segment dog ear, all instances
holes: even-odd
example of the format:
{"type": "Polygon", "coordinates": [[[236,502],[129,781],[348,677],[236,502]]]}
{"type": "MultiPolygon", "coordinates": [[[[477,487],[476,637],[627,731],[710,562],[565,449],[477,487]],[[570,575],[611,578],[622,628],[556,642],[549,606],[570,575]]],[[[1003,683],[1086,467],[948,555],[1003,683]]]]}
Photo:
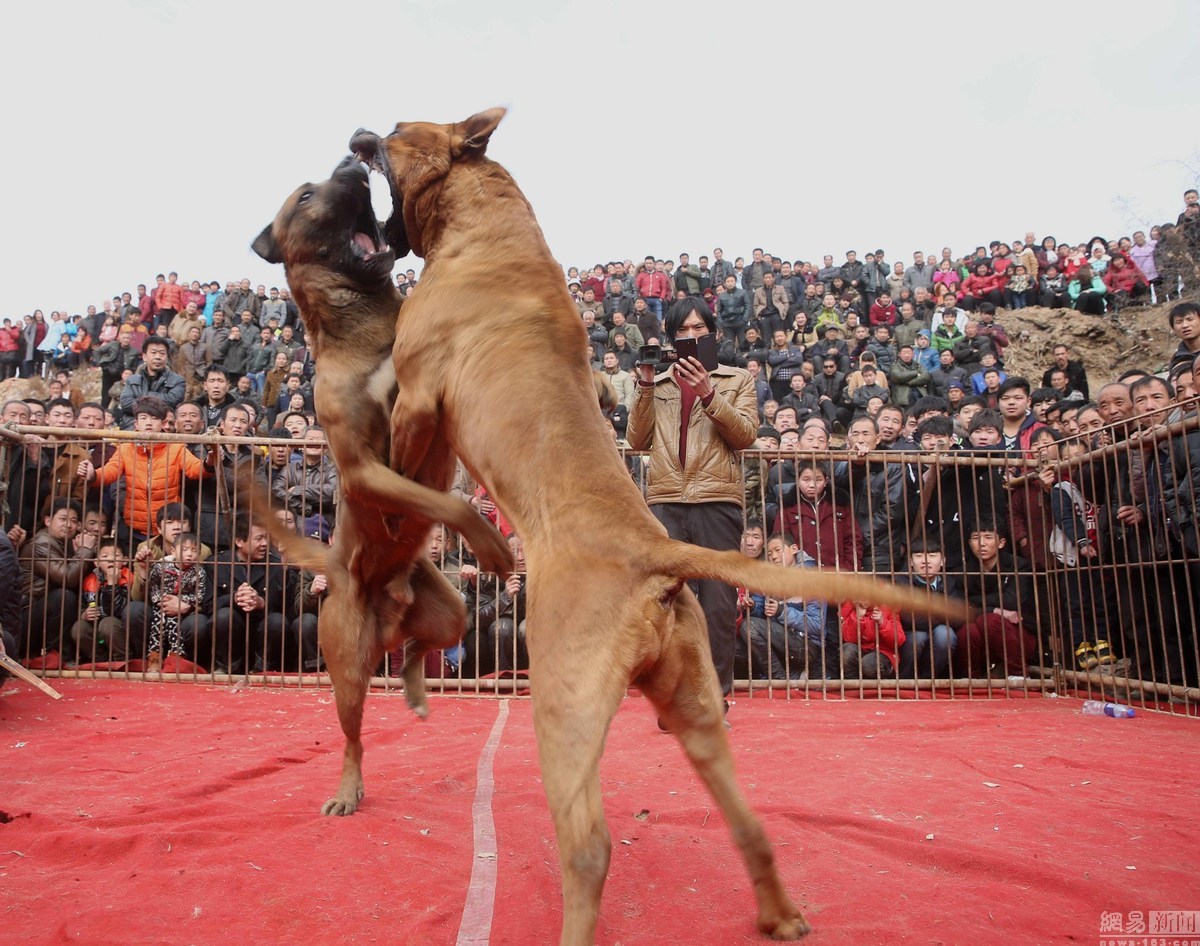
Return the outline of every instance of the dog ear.
{"type": "Polygon", "coordinates": [[[470,152],[482,155],[485,151],[490,137],[506,113],[506,108],[496,107],[474,115],[456,126],[456,130],[463,138],[454,150],[455,155],[470,152]]]}
{"type": "Polygon", "coordinates": [[[267,225],[251,244],[253,251],[267,262],[276,264],[284,262],[281,248],[272,233],[272,225],[267,225]]]}

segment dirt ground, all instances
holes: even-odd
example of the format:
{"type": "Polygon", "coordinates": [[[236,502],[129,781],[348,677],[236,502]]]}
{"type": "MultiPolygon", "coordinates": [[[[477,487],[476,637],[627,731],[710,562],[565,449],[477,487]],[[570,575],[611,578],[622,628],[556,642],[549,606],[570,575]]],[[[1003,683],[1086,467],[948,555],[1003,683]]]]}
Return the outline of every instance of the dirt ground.
{"type": "Polygon", "coordinates": [[[1051,365],[1053,347],[1061,342],[1070,345],[1075,357],[1082,358],[1087,369],[1090,389],[1094,391],[1126,370],[1135,367],[1155,371],[1165,368],[1178,344],[1168,325],[1168,312],[1175,302],[1162,305],[1126,308],[1115,315],[1096,317],[1069,310],[1052,310],[1036,307],[998,313],[997,320],[1006,330],[1013,345],[1006,352],[1006,372],[1029,378],[1035,387],[1039,385],[1044,370],[1051,365]]]}

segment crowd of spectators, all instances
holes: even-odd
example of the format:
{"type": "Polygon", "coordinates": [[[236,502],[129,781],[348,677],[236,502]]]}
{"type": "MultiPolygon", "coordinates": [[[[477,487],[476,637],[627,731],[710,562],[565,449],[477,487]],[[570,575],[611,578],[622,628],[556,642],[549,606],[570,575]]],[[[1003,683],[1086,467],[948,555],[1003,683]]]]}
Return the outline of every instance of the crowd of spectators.
{"type": "MultiPolygon", "coordinates": [[[[1047,659],[1051,628],[1060,629],[1067,659],[1085,669],[1112,666],[1171,682],[1195,681],[1194,620],[1189,602],[1145,590],[1180,587],[1192,580],[1200,550],[1191,467],[1200,461],[1200,432],[1153,440],[1146,433],[1194,412],[1200,308],[1180,297],[1194,290],[1200,245],[1200,199],[1190,190],[1178,222],[1117,239],[1068,244],[1030,234],[955,257],[950,248],[890,264],[884,250],[789,263],[756,248],[748,261],[723,255],[617,261],[566,274],[595,367],[609,377],[620,401],[610,417],[620,445],[636,395],[636,368],[644,345],[671,346],[662,329],[672,303],[702,297],[712,310],[720,363],[750,372],[757,404],[758,440],[742,457],[745,509],[744,553],[788,565],[863,570],[966,597],[980,616],[969,626],[952,628],[859,602],[780,602],[742,590],[738,598],[741,672],[769,677],[1016,675],[1047,659]],[[1007,373],[1005,312],[1033,305],[1073,309],[1092,317],[1151,302],[1165,303],[1180,346],[1165,378],[1133,368],[1093,391],[1078,353],[1057,345],[1040,379],[1007,373]]],[[[38,312],[0,325],[0,377],[43,377],[50,395],[0,404],[0,423],[44,428],[135,431],[148,439],[95,439],[44,431],[8,445],[5,535],[0,541],[0,616],[6,647],[30,659],[85,663],[144,658],[153,672],[173,655],[215,670],[315,670],[320,664],[314,630],[326,579],[283,563],[239,500],[240,476],[256,476],[275,498],[284,522],[326,542],[336,526],[337,475],[312,406],[313,365],[299,312],[286,290],[233,282],[183,282],[172,272],[79,314],[38,312]],[[85,400],[76,373],[87,365],[100,369],[100,396],[85,400]],[[266,438],[261,446],[213,443],[207,433],[266,438]],[[154,438],[163,432],[187,435],[189,443],[154,438]]],[[[439,527],[430,546],[472,605],[466,645],[444,655],[450,669],[470,675],[523,670],[523,578],[487,579],[439,527]]],[[[484,490],[466,481],[462,495],[511,533],[484,490]]],[[[410,270],[396,279],[404,295],[418,284],[410,270]]]]}

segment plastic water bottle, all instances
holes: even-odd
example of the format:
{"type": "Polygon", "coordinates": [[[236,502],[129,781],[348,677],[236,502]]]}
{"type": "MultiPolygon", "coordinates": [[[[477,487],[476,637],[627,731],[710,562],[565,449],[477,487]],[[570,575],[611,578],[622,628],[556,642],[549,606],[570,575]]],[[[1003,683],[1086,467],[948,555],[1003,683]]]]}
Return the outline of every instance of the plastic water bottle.
{"type": "Polygon", "coordinates": [[[1133,708],[1119,704],[1094,700],[1086,700],[1082,706],[1082,714],[1092,716],[1107,716],[1117,718],[1135,717],[1136,712],[1133,708]]]}

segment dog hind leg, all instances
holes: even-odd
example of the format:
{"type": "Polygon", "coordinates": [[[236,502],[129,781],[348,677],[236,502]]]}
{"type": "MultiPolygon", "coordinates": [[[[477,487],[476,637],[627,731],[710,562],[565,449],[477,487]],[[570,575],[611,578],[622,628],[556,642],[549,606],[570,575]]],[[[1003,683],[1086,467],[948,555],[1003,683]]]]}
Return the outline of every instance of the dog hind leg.
{"type": "Polygon", "coordinates": [[[602,654],[594,654],[594,662],[560,663],[563,654],[544,653],[532,628],[553,626],[535,622],[531,615],[529,641],[533,687],[533,714],[543,781],[556,832],[562,876],[563,914],[560,946],[593,946],[602,893],[610,861],[611,841],[602,806],[599,764],[608,728],[624,694],[624,678],[617,672],[589,676],[589,670],[610,667],[602,654]]]}
{"type": "Polygon", "coordinates": [[[722,698],[709,652],[708,639],[702,611],[692,594],[686,588],[674,603],[676,626],[656,666],[639,680],[644,692],[658,710],[660,717],[679,741],[692,764],[724,814],[751,876],[758,907],[757,928],[776,940],[796,940],[811,930],[809,925],[784,890],[766,833],[736,784],[732,754],[724,726],[722,698]]]}
{"type": "Polygon", "coordinates": [[[322,806],[322,815],[353,815],[363,795],[361,728],[365,701],[372,671],[383,653],[376,636],[366,633],[363,610],[366,604],[357,590],[346,587],[344,580],[333,585],[322,608],[318,634],[327,669],[333,682],[335,701],[340,724],[345,738],[342,773],[337,793],[322,806]]]}

